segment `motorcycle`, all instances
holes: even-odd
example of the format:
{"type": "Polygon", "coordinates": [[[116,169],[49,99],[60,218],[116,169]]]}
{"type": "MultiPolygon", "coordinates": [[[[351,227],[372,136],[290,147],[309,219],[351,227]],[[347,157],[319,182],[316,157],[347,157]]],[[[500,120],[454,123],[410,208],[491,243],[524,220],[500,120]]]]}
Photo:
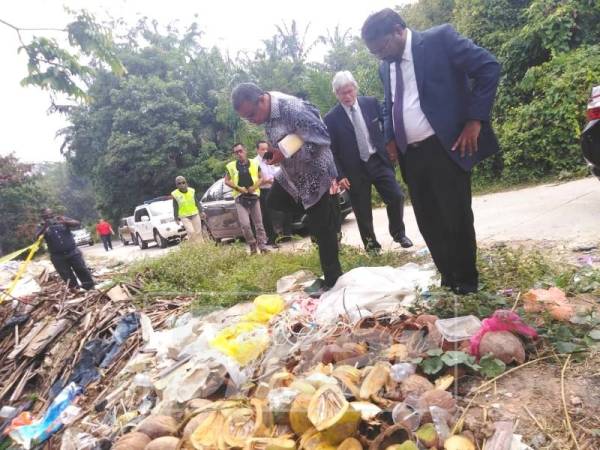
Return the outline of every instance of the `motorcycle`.
{"type": "Polygon", "coordinates": [[[585,127],[581,135],[581,146],[583,155],[590,168],[592,173],[600,180],[600,86],[593,87],[587,108],[587,118],[588,122],[585,127]]]}

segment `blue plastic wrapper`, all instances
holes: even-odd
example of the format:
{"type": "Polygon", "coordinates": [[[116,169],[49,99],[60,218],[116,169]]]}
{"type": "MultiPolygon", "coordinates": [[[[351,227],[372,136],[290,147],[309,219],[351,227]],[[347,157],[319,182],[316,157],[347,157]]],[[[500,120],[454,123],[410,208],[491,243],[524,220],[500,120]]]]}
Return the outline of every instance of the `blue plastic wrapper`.
{"type": "Polygon", "coordinates": [[[26,449],[30,449],[35,446],[44,442],[56,432],[62,428],[63,424],[60,416],[81,392],[81,388],[75,383],[70,383],[55,398],[41,420],[35,422],[30,425],[25,425],[13,430],[10,434],[11,439],[22,446],[26,449]]]}

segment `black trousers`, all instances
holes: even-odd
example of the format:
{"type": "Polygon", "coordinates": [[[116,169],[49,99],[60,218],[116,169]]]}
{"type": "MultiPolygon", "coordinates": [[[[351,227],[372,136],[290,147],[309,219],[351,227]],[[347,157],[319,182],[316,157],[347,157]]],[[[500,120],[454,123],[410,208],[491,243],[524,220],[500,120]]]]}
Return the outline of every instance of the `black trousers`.
{"type": "Polygon", "coordinates": [[[478,286],[478,273],[476,267],[476,239],[474,227],[474,218],[471,205],[471,180],[470,173],[463,170],[451,160],[446,151],[436,137],[432,136],[421,143],[418,148],[408,148],[406,153],[401,157],[402,170],[409,188],[410,196],[419,229],[442,276],[442,284],[448,286],[478,286]]]}
{"type": "Polygon", "coordinates": [[[268,201],[268,207],[278,211],[287,212],[306,212],[308,219],[309,230],[312,236],[315,238],[318,245],[320,261],[325,280],[326,286],[333,286],[342,273],[341,267],[338,256],[337,225],[334,211],[329,192],[324,193],[317,203],[310,207],[305,209],[302,204],[294,200],[276,180],[271,189],[268,201]]]}
{"type": "Polygon", "coordinates": [[[82,289],[91,290],[94,286],[94,282],[91,274],[86,265],[80,250],[78,248],[66,253],[51,253],[50,258],[57,272],[60,276],[71,288],[78,287],[80,281],[82,289]]]}
{"type": "Polygon", "coordinates": [[[394,170],[388,163],[384,162],[378,154],[373,154],[368,161],[363,163],[363,172],[349,177],[351,186],[349,192],[353,210],[355,215],[361,238],[366,249],[381,248],[374,231],[371,199],[372,185],[376,188],[386,206],[389,233],[396,242],[405,235],[405,226],[403,221],[404,201],[404,195],[395,177],[394,170]]]}
{"type": "Polygon", "coordinates": [[[113,249],[112,244],[112,238],[111,234],[107,234],[109,235],[100,235],[100,237],[105,249],[105,251],[108,251],[110,247],[111,251],[113,249]]]}
{"type": "Polygon", "coordinates": [[[260,188],[260,204],[263,224],[267,238],[267,242],[271,244],[275,243],[276,238],[276,234],[273,223],[273,212],[267,205],[267,200],[272,188],[260,188]]]}

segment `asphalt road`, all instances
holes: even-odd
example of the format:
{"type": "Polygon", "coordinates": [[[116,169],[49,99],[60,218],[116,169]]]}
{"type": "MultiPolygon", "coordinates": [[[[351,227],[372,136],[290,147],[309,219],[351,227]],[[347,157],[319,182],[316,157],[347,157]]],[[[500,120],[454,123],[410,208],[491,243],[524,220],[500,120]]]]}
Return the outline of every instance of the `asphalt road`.
{"type": "MultiPolygon", "coordinates": [[[[600,242],[600,181],[592,177],[564,183],[541,185],[523,189],[473,197],[473,206],[478,243],[483,244],[499,241],[554,241],[561,244],[574,245],[600,242]]],[[[177,244],[162,250],[151,243],[147,250],[141,250],[136,246],[124,246],[117,240],[112,251],[105,252],[101,244],[96,244],[91,247],[80,247],[90,262],[130,262],[140,259],[156,257],[178,248],[177,244]]],[[[375,229],[378,239],[385,249],[400,247],[392,241],[387,230],[387,217],[384,207],[373,211],[375,229]]],[[[408,205],[405,209],[405,222],[408,236],[415,242],[414,251],[424,247],[424,242],[418,230],[412,208],[408,205]]],[[[362,246],[354,216],[350,213],[343,225],[343,242],[350,245],[362,246]]],[[[285,244],[284,249],[291,250],[308,245],[308,237],[292,244],[285,244]]]]}

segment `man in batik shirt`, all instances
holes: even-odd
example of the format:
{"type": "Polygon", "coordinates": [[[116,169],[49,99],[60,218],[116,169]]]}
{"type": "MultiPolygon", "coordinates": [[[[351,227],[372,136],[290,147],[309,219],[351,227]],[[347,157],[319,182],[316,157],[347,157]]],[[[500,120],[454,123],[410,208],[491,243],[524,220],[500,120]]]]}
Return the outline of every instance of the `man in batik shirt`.
{"type": "Polygon", "coordinates": [[[324,276],[324,281],[315,287],[314,297],[332,287],[342,273],[339,261],[336,222],[329,192],[332,181],[338,176],[330,148],[330,139],[325,125],[322,121],[318,109],[304,100],[275,91],[266,92],[252,83],[242,83],[235,88],[232,94],[233,107],[241,117],[255,124],[264,124],[270,147],[269,151],[265,156],[269,164],[279,164],[281,168],[274,181],[268,201],[268,206],[273,209],[286,212],[306,212],[310,232],[318,243],[320,261],[324,276]]]}

